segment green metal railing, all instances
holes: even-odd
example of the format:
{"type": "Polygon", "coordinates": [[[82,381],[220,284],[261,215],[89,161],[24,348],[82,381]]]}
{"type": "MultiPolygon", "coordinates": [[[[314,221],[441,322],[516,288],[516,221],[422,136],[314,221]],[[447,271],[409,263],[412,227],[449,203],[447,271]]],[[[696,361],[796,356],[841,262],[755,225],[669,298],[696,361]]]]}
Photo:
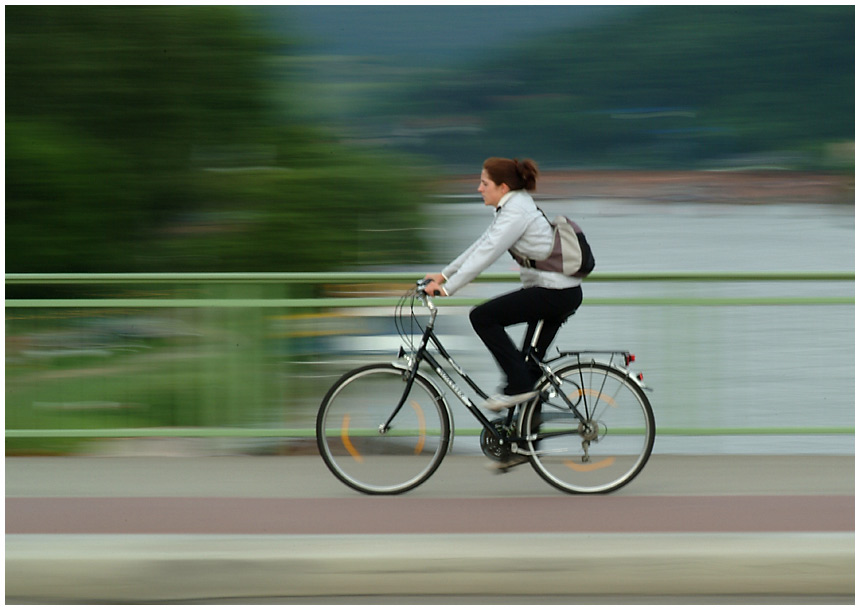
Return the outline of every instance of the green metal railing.
{"type": "MultiPolygon", "coordinates": [[[[6,285],[84,285],[151,284],[303,284],[337,283],[414,282],[417,275],[409,273],[151,273],[147,274],[6,274],[6,285]]],[[[6,299],[6,308],[129,308],[133,307],[154,308],[205,307],[311,308],[386,306],[396,302],[392,297],[339,297],[335,298],[100,298],[70,299],[6,299]]],[[[807,282],[854,281],[854,272],[759,273],[717,272],[694,273],[680,272],[676,273],[599,273],[589,276],[588,283],[663,282],[702,283],[725,282],[807,282]]],[[[782,297],[590,297],[588,305],[685,306],[819,305],[849,305],[854,303],[854,296],[782,297]]],[[[516,282],[519,276],[512,273],[488,273],[478,277],[478,282],[516,282]]],[[[462,306],[476,304],[481,300],[453,297],[440,301],[440,305],[462,306]]]]}
{"type": "MultiPolygon", "coordinates": [[[[415,273],[151,273],[147,274],[5,274],[6,286],[99,286],[104,287],[158,285],[190,286],[255,285],[404,283],[404,288],[416,280],[415,273]]],[[[397,302],[397,297],[383,296],[308,298],[246,298],[240,289],[235,297],[213,298],[116,297],[92,298],[14,298],[5,300],[6,310],[49,308],[105,309],[114,308],[271,308],[316,310],[329,308],[391,306],[397,302]]],[[[67,429],[6,429],[6,439],[51,438],[195,437],[277,437],[310,438],[315,433],[307,428],[177,427],[153,428],[67,429]]],[[[649,283],[822,282],[854,282],[854,272],[747,273],[741,272],[682,273],[595,273],[587,279],[588,283],[649,283]]],[[[719,307],[724,306],[811,306],[854,305],[854,296],[698,297],[673,296],[643,297],[611,297],[589,296],[588,305],[719,307]]],[[[854,434],[854,426],[834,427],[759,427],[710,429],[706,428],[660,428],[660,435],[695,436],[724,435],[765,435],[854,434]]],[[[481,276],[477,281],[505,283],[518,281],[518,275],[511,273],[489,273],[481,276]]],[[[439,301],[440,306],[463,306],[477,304],[481,299],[451,297],[439,301]]],[[[476,434],[478,430],[457,430],[461,434],[476,434]]]]}
{"type": "MultiPolygon", "coordinates": [[[[169,438],[301,438],[310,439],[315,438],[315,430],[307,428],[238,428],[173,427],[169,428],[119,428],[99,430],[86,429],[42,430],[6,430],[6,438],[150,438],[154,437],[169,438]]],[[[785,436],[808,435],[853,435],[855,427],[746,427],[724,428],[665,427],[659,426],[658,434],[664,436],[785,436]]],[[[458,436],[477,436],[482,431],[478,428],[458,428],[456,432],[458,436]]]]}

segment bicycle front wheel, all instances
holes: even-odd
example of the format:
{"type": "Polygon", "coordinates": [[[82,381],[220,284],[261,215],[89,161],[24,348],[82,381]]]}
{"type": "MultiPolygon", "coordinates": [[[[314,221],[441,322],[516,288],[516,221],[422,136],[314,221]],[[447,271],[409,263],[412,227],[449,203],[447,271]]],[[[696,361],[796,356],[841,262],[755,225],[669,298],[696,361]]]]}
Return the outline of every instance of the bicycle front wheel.
{"type": "Polygon", "coordinates": [[[344,375],[326,394],[318,412],[316,432],[318,448],[324,461],[333,474],[348,486],[367,494],[398,494],[414,488],[429,478],[438,467],[450,444],[451,424],[448,410],[436,387],[419,372],[409,388],[403,404],[395,415],[395,410],[407,390],[408,372],[391,364],[375,364],[359,368],[344,375]],[[384,424],[393,416],[389,428],[384,430],[384,424]]]}
{"type": "Polygon", "coordinates": [[[642,389],[623,370],[600,363],[571,364],[555,372],[562,392],[557,391],[548,381],[543,384],[538,397],[521,412],[520,427],[534,469],[550,484],[568,493],[607,493],[618,489],[633,480],[646,464],[654,444],[655,426],[652,408],[642,389]],[[577,418],[567,402],[575,406],[582,418],[577,418]]]}

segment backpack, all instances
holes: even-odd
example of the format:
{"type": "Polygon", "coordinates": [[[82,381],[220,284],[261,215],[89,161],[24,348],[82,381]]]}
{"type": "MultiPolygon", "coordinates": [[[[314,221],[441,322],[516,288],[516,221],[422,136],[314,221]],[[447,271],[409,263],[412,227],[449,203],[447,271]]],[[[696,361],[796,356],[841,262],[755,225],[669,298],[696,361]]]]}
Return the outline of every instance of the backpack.
{"type": "Polygon", "coordinates": [[[564,216],[557,216],[550,223],[553,228],[553,246],[548,258],[541,260],[529,259],[510,252],[513,257],[521,266],[541,270],[556,272],[572,277],[585,278],[593,269],[595,265],[595,260],[591,249],[581,228],[570,219],[564,216]]]}

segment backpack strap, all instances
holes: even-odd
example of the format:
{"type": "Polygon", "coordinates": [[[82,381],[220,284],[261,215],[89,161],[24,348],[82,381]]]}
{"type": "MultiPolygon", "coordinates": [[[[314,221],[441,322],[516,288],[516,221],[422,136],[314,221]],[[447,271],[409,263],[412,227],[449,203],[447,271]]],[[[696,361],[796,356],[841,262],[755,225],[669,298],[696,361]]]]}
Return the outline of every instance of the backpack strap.
{"type": "MultiPolygon", "coordinates": [[[[509,249],[508,251],[516,262],[522,267],[532,269],[536,268],[537,260],[520,256],[509,249]]],[[[552,232],[554,232],[554,226],[542,209],[537,206],[535,206],[541,213],[550,226],[552,232]]]]}

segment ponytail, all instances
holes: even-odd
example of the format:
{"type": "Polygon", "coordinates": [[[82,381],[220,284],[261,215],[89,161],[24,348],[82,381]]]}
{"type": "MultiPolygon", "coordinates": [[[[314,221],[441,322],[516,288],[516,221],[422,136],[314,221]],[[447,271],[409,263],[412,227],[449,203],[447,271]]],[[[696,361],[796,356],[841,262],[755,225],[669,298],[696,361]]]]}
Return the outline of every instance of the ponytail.
{"type": "Polygon", "coordinates": [[[497,184],[507,184],[511,190],[522,190],[535,191],[538,173],[537,165],[533,161],[528,159],[524,160],[500,158],[495,157],[485,160],[483,167],[487,172],[491,180],[497,184]]]}

